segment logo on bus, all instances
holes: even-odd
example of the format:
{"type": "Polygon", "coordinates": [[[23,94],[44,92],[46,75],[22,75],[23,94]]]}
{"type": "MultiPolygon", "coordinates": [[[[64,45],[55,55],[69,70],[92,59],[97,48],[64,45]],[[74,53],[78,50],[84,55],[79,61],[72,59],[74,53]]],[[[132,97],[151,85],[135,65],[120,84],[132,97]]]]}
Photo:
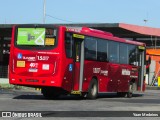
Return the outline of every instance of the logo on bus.
{"type": "Polygon", "coordinates": [[[102,68],[93,68],[93,73],[100,73],[101,69],[102,68]]]}
{"type": "Polygon", "coordinates": [[[32,61],[36,61],[36,57],[29,57],[23,56],[23,60],[32,61]]]}
{"type": "Polygon", "coordinates": [[[93,73],[100,74],[101,75],[108,76],[108,70],[101,70],[101,68],[93,68],[93,73]]]}

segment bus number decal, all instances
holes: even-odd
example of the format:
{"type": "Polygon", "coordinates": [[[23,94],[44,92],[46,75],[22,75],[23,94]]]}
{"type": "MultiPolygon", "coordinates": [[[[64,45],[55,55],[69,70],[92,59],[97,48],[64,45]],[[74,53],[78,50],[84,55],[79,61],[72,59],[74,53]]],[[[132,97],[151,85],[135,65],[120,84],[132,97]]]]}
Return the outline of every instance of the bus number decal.
{"type": "Polygon", "coordinates": [[[49,56],[37,56],[38,60],[43,61],[47,61],[49,58],[49,56]]]}
{"type": "Polygon", "coordinates": [[[30,66],[32,68],[38,68],[38,63],[30,63],[29,67],[30,66]]]}

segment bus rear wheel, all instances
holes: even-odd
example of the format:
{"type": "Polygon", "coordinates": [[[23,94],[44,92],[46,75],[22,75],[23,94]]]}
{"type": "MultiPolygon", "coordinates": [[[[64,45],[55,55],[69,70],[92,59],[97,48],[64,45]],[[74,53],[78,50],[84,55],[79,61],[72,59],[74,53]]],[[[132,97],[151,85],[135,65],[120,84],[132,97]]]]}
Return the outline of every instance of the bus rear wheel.
{"type": "Polygon", "coordinates": [[[98,95],[98,84],[96,79],[92,79],[90,85],[87,96],[88,99],[96,99],[98,95]]]}
{"type": "Polygon", "coordinates": [[[58,88],[46,87],[44,89],[43,87],[41,92],[46,99],[55,99],[56,98],[61,94],[59,89],[58,88]]]}

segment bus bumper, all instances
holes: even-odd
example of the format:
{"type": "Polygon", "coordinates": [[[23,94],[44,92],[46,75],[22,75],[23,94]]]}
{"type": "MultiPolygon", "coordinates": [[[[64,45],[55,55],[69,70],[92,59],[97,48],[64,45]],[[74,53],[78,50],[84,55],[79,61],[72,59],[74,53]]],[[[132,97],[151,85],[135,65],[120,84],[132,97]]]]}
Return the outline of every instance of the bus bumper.
{"type": "Polygon", "coordinates": [[[13,75],[11,76],[10,76],[9,80],[10,84],[20,85],[27,86],[34,86],[32,87],[37,86],[50,86],[61,87],[61,80],[57,77],[53,76],[55,77],[50,76],[52,77],[29,77],[23,76],[13,75]]]}

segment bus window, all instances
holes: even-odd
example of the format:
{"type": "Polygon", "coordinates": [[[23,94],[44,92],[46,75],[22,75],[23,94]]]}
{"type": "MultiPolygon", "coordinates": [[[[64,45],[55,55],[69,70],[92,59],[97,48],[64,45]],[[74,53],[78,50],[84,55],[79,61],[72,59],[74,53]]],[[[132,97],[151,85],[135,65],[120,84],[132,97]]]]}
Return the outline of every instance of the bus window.
{"type": "Polygon", "coordinates": [[[118,63],[119,61],[119,43],[118,42],[110,41],[109,42],[108,49],[109,61],[114,63],[118,63]]]}
{"type": "Polygon", "coordinates": [[[66,55],[68,58],[72,58],[73,56],[72,50],[73,48],[73,44],[72,35],[70,33],[66,33],[65,38],[65,45],[66,55]]]}
{"type": "Polygon", "coordinates": [[[85,42],[85,59],[90,60],[96,60],[97,58],[96,50],[97,48],[97,43],[96,39],[90,37],[86,37],[85,42]]]}
{"type": "Polygon", "coordinates": [[[138,66],[138,50],[136,46],[134,45],[128,45],[129,57],[129,64],[138,66]]]}
{"type": "Polygon", "coordinates": [[[76,41],[75,39],[75,52],[76,50],[75,54],[76,56],[75,60],[76,62],[80,62],[80,58],[81,46],[81,41],[77,39],[76,41]]]}
{"type": "Polygon", "coordinates": [[[128,47],[127,44],[122,43],[121,42],[119,47],[121,48],[119,48],[120,50],[119,49],[120,55],[119,54],[120,59],[120,64],[128,64],[128,49],[127,51],[128,47]]]}
{"type": "Polygon", "coordinates": [[[57,40],[56,42],[57,38],[57,30],[53,28],[25,28],[21,27],[23,28],[17,28],[17,37],[16,35],[17,39],[15,40],[15,44],[18,48],[25,49],[30,49],[34,48],[39,49],[51,49],[56,46],[57,40]]]}
{"type": "Polygon", "coordinates": [[[106,40],[102,40],[100,38],[97,42],[97,60],[100,61],[107,61],[107,52],[108,44],[106,40]]]}

